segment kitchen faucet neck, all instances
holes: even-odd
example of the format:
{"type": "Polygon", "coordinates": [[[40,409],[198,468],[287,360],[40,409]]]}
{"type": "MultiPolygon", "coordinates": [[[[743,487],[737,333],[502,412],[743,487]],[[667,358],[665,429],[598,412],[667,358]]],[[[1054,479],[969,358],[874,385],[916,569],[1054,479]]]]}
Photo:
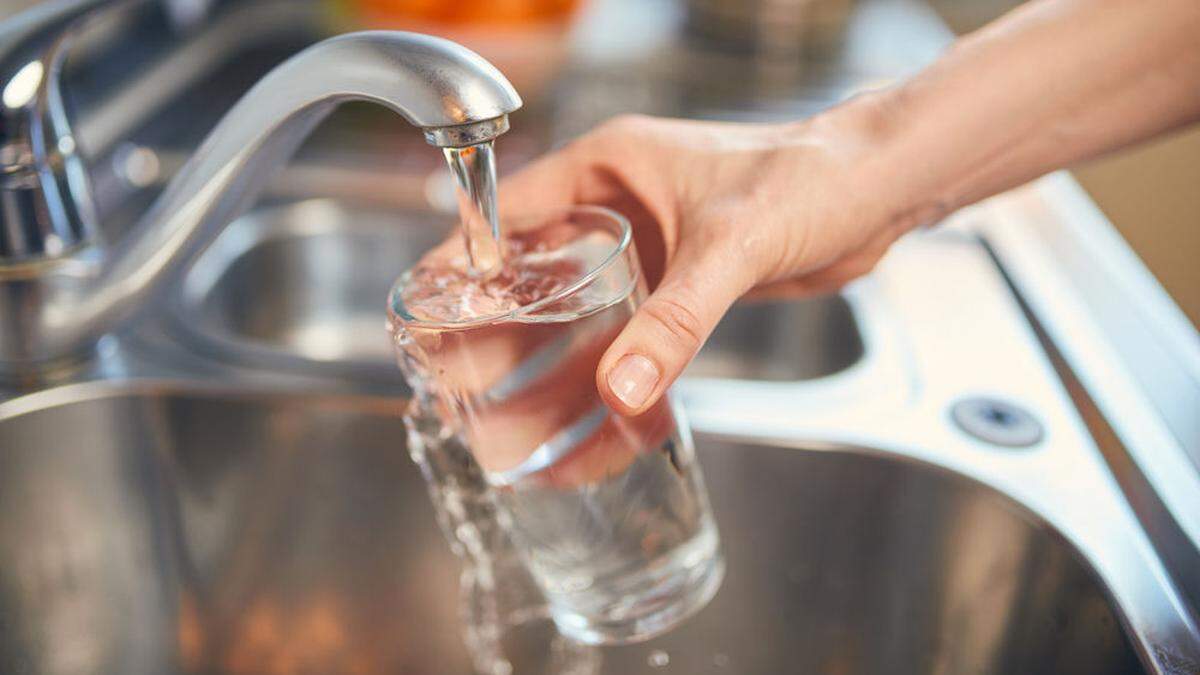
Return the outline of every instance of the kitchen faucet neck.
{"type": "Polygon", "coordinates": [[[469,145],[491,140],[508,129],[507,114],[519,108],[522,101],[503,75],[478,55],[450,41],[414,33],[375,31],[349,34],[325,40],[297,54],[266,75],[226,115],[166,188],[158,200],[122,240],[100,252],[84,246],[65,257],[82,264],[23,265],[31,274],[5,274],[5,267],[14,267],[0,249],[0,315],[8,325],[0,330],[0,372],[36,370],[39,365],[85,349],[148,301],[181,261],[187,260],[254,200],[268,177],[287,160],[320,121],[344,101],[368,101],[383,105],[423,130],[429,143],[441,146],[469,145]]]}

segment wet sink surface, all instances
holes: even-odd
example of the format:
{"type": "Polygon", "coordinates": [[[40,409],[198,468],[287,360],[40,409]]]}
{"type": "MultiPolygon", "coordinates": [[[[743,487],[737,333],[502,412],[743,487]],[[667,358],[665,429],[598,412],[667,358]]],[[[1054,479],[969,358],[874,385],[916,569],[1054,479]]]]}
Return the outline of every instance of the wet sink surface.
{"type": "MultiPolygon", "coordinates": [[[[452,220],[435,214],[348,207],[336,201],[315,200],[257,210],[232,225],[191,269],[174,304],[175,323],[186,338],[212,355],[253,365],[345,374],[372,380],[400,381],[383,323],[385,296],[396,277],[451,232],[452,220]]],[[[687,374],[692,376],[781,381],[794,381],[829,375],[849,367],[863,355],[862,343],[850,308],[840,295],[799,301],[755,303],[736,306],[717,329],[687,374]]]]}
{"type": "MultiPolygon", "coordinates": [[[[468,673],[456,616],[456,564],[438,532],[420,475],[408,459],[394,404],[302,397],[269,398],[160,393],[81,400],[0,421],[0,626],[0,672],[11,673],[440,673],[468,673]]],[[[735,673],[746,675],[793,673],[1142,673],[1100,585],[1059,536],[1011,502],[972,482],[929,466],[853,451],[817,452],[700,440],[699,444],[729,563],[727,579],[713,604],[679,630],[645,645],[605,650],[605,673],[735,673]]]]}

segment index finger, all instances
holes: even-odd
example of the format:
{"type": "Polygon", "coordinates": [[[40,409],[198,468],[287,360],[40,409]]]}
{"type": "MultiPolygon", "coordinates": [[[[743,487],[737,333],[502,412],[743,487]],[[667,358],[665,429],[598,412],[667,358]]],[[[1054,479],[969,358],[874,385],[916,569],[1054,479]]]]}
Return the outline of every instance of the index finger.
{"type": "Polygon", "coordinates": [[[499,216],[519,228],[524,224],[527,228],[537,223],[521,217],[577,204],[580,167],[567,150],[558,150],[540,158],[498,183],[499,216]]]}

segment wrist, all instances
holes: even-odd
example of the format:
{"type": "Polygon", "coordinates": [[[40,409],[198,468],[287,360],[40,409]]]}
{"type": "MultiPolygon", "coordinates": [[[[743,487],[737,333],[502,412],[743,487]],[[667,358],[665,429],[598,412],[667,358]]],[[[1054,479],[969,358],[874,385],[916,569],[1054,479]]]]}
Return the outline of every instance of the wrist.
{"type": "Polygon", "coordinates": [[[853,192],[872,202],[863,206],[877,218],[877,225],[905,231],[936,222],[958,206],[952,191],[954,184],[950,163],[940,160],[937,148],[923,147],[929,144],[922,139],[919,116],[912,112],[914,95],[907,84],[860,94],[812,120],[820,134],[834,138],[848,160],[853,192]]]}

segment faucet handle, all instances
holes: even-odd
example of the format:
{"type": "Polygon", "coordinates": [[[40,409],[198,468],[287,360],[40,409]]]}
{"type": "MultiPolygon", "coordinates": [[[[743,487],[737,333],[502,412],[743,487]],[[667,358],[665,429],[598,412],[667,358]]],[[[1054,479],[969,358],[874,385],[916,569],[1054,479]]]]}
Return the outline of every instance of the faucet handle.
{"type": "Polygon", "coordinates": [[[122,0],[62,0],[42,3],[0,24],[0,265],[56,257],[93,238],[97,230],[87,172],[68,122],[58,83],[66,43],[77,28],[100,7],[128,4],[122,0]]]}

